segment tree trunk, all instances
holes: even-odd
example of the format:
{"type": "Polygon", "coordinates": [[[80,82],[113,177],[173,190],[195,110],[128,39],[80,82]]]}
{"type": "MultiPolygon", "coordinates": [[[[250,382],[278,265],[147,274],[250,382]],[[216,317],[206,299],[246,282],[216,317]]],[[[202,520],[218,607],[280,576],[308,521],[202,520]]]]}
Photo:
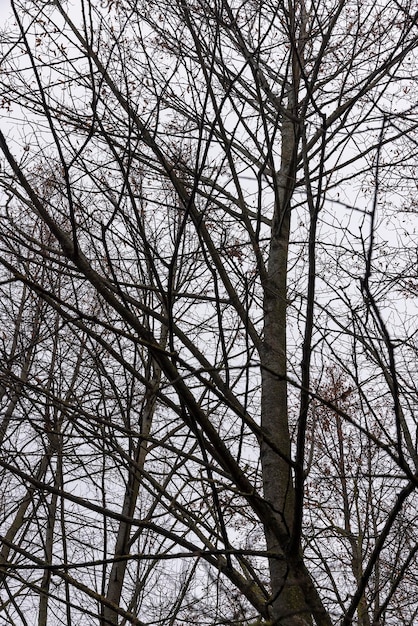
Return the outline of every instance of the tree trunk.
{"type": "MultiPolygon", "coordinates": [[[[143,438],[138,441],[134,455],[134,461],[131,467],[123,503],[122,514],[127,517],[133,517],[138,498],[143,470],[148,449],[148,443],[147,438],[150,433],[158,388],[161,376],[161,369],[154,364],[154,370],[153,387],[146,392],[141,423],[141,434],[143,438]]],[[[114,554],[115,558],[109,577],[106,599],[118,606],[121,600],[128,559],[117,560],[121,557],[128,556],[132,525],[122,520],[119,527],[114,554]]],[[[111,624],[116,626],[119,620],[117,611],[113,610],[110,606],[104,605],[103,610],[103,626],[111,624]]]]}
{"type": "Polygon", "coordinates": [[[292,574],[288,551],[292,533],[294,510],[294,488],[291,464],[291,446],[288,417],[286,371],[286,353],[287,270],[290,227],[290,201],[295,185],[297,151],[299,139],[297,124],[294,120],[294,97],[290,94],[288,108],[289,116],[283,120],[281,166],[277,179],[275,212],[272,227],[268,266],[268,275],[264,285],[264,342],[261,357],[262,381],[262,428],[274,442],[276,450],[263,441],[261,445],[264,496],[276,513],[282,532],[282,537],[274,536],[267,528],[266,533],[267,548],[271,555],[269,561],[271,584],[270,612],[274,624],[285,626],[301,626],[312,623],[300,585],[292,574]]]}

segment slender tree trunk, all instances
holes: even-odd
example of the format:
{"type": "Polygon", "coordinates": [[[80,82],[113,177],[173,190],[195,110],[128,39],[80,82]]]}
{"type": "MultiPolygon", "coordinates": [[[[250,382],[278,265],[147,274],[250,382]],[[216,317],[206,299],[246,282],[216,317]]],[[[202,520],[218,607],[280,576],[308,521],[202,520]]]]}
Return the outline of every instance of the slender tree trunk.
{"type": "MultiPolygon", "coordinates": [[[[142,413],[141,432],[143,439],[138,441],[134,455],[134,461],[131,469],[126,488],[122,510],[122,514],[127,517],[133,517],[138,497],[142,476],[141,471],[144,466],[148,449],[147,438],[150,432],[155,408],[156,397],[161,376],[161,369],[154,364],[154,370],[153,387],[146,392],[144,400],[144,405],[142,413]]],[[[129,545],[131,534],[131,523],[121,522],[119,528],[114,553],[115,560],[112,566],[107,587],[106,599],[118,606],[121,600],[124,580],[129,559],[118,560],[118,557],[126,556],[129,551],[129,545]]],[[[102,625],[118,625],[118,613],[105,605],[103,609],[103,616],[102,625]]]]}
{"type": "MultiPolygon", "coordinates": [[[[53,494],[50,502],[48,506],[48,515],[46,532],[45,537],[45,562],[50,565],[52,564],[54,540],[54,530],[57,517],[58,494],[53,494]]],[[[38,626],[47,626],[48,620],[49,597],[51,578],[51,569],[45,568],[40,586],[42,592],[40,595],[38,617],[38,626]]],[[[59,488],[61,481],[60,470],[58,464],[57,465],[55,483],[55,487],[59,488]]]]}
{"type": "MultiPolygon", "coordinates": [[[[7,575],[7,564],[9,560],[11,549],[11,544],[14,540],[17,534],[22,528],[27,520],[26,514],[30,505],[33,501],[36,493],[36,488],[32,486],[27,489],[26,493],[21,499],[20,504],[13,519],[8,528],[4,536],[5,541],[2,544],[0,552],[0,565],[1,566],[0,580],[1,585],[7,575]]],[[[39,481],[44,480],[46,472],[49,466],[52,451],[49,447],[40,462],[38,469],[34,474],[34,478],[39,481]]]]}

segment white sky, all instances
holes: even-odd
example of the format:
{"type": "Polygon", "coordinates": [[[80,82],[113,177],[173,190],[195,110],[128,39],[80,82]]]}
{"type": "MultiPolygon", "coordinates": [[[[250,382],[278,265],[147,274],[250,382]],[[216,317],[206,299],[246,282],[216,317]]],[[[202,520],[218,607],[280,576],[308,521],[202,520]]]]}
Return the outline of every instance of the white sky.
{"type": "Polygon", "coordinates": [[[5,23],[7,19],[11,14],[11,9],[10,0],[0,0],[0,29],[3,30],[5,26],[5,23]]]}

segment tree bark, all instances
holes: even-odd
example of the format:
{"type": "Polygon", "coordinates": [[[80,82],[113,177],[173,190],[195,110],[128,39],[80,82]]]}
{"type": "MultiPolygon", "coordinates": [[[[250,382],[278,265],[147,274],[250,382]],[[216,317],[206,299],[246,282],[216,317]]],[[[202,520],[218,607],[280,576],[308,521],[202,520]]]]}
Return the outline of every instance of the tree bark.
{"type": "Polygon", "coordinates": [[[291,444],[288,417],[287,384],[286,380],[287,366],[286,324],[288,257],[291,218],[290,211],[290,202],[295,186],[297,152],[299,141],[298,123],[295,114],[295,94],[289,89],[288,116],[283,120],[282,135],[281,167],[277,176],[276,187],[275,212],[273,220],[267,274],[267,279],[264,284],[264,342],[260,357],[262,374],[261,428],[275,444],[279,453],[263,440],[261,444],[261,455],[264,495],[274,512],[282,530],[282,537],[278,537],[266,528],[266,541],[270,557],[269,561],[271,584],[270,610],[273,623],[285,626],[301,626],[311,623],[310,612],[299,583],[291,570],[289,550],[293,526],[294,504],[294,488],[291,459],[291,444]]]}

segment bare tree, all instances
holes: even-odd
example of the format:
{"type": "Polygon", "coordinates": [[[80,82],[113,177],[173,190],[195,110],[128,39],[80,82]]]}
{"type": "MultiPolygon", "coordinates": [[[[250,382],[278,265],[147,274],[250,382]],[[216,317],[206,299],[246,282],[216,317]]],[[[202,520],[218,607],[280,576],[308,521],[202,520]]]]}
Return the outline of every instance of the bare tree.
{"type": "Polygon", "coordinates": [[[0,248],[2,301],[2,484],[1,613],[7,624],[32,624],[36,606],[37,624],[261,624],[301,626],[412,624],[417,613],[416,546],[417,426],[416,246],[413,241],[417,122],[413,83],[417,66],[417,24],[412,2],[347,0],[270,2],[158,2],[81,0],[70,8],[62,1],[12,0],[13,19],[2,37],[0,80],[5,121],[0,134],[2,207],[0,248]]]}

